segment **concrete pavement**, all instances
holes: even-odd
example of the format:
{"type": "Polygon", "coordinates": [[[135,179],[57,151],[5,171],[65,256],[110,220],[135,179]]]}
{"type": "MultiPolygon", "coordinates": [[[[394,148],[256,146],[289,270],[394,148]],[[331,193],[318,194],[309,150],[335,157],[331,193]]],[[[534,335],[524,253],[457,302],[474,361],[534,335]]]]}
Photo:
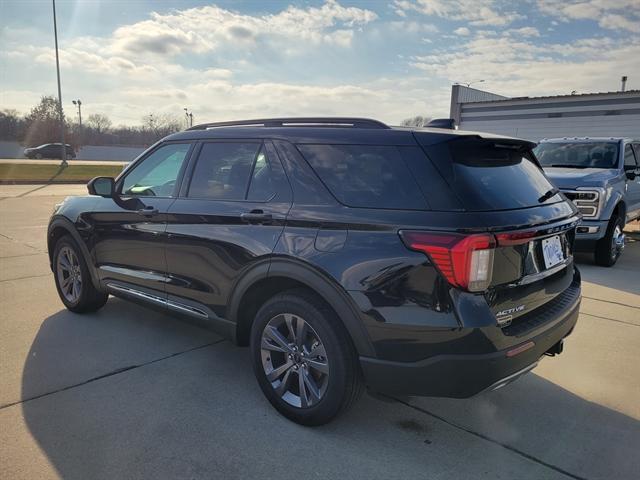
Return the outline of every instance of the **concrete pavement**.
{"type": "Polygon", "coordinates": [[[0,478],[287,478],[431,478],[632,479],[640,469],[640,295],[640,235],[634,233],[622,260],[610,270],[592,265],[588,256],[578,257],[584,280],[584,299],[579,324],[560,357],[545,359],[535,371],[507,388],[467,400],[363,397],[353,410],[330,425],[314,429],[297,426],[278,415],[264,399],[251,372],[248,352],[193,324],[113,298],[95,315],[75,315],[65,310],[57,297],[47,262],[45,228],[54,204],[71,194],[85,194],[86,187],[73,185],[37,186],[0,186],[0,478]]]}

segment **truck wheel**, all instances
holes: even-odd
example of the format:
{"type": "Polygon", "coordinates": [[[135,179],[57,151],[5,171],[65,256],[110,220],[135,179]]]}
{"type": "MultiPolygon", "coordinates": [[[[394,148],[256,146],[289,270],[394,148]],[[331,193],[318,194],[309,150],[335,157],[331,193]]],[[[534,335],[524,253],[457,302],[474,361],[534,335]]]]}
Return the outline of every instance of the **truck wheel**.
{"type": "Polygon", "coordinates": [[[338,317],[324,302],[311,292],[304,289],[295,289],[276,295],[265,303],[258,312],[251,330],[251,353],[254,372],[260,387],[271,404],[283,415],[296,423],[312,426],[325,424],[352,406],[362,393],[363,385],[356,353],[348,334],[338,317]]]}
{"type": "Polygon", "coordinates": [[[595,256],[595,263],[601,266],[610,267],[616,263],[624,248],[625,236],[623,232],[624,226],[624,219],[618,215],[614,215],[609,222],[605,236],[596,243],[595,256]]]}

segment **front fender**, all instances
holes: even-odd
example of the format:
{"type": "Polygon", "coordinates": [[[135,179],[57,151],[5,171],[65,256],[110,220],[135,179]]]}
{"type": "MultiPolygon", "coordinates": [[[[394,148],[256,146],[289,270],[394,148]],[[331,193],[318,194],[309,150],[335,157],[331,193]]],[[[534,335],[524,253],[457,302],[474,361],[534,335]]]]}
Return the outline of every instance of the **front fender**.
{"type": "Polygon", "coordinates": [[[100,289],[100,283],[97,271],[91,255],[84,241],[76,229],[74,225],[68,218],[56,214],[50,221],[47,232],[47,242],[50,267],[53,272],[53,253],[55,246],[55,240],[65,234],[69,234],[75,241],[79,247],[89,271],[94,288],[100,289]]]}

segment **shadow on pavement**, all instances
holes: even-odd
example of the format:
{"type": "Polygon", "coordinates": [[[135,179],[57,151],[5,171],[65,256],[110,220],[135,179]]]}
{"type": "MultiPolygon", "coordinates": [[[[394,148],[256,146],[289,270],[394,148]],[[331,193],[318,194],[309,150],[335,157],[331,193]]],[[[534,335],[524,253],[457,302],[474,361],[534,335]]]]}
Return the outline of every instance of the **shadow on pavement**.
{"type": "Polygon", "coordinates": [[[46,319],[34,341],[23,371],[23,398],[42,396],[22,404],[23,422],[62,478],[258,478],[411,478],[565,478],[559,468],[583,478],[631,478],[639,469],[637,447],[640,443],[640,422],[624,415],[585,400],[533,374],[503,390],[464,401],[440,399],[411,399],[410,406],[364,397],[353,410],[330,425],[314,429],[297,426],[277,414],[260,393],[252,373],[247,349],[236,347],[227,342],[196,348],[217,340],[207,331],[113,299],[96,315],[80,316],[61,311],[46,319]],[[41,396],[52,389],[78,384],[53,395],[41,396]]]}
{"type": "Polygon", "coordinates": [[[216,334],[172,317],[162,312],[152,310],[112,297],[101,310],[93,314],[81,315],[62,310],[46,319],[41,325],[35,340],[30,349],[29,360],[25,366],[25,375],[22,387],[21,400],[33,398],[49,392],[63,389],[102,375],[136,366],[181,351],[185,351],[221,340],[216,334]],[[31,365],[38,366],[34,369],[26,369],[31,365]]]}

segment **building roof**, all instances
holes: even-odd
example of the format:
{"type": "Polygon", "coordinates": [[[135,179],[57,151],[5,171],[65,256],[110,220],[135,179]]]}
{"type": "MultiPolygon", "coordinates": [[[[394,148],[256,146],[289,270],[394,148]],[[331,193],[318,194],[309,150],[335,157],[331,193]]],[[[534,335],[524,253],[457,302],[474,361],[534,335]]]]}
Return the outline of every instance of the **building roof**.
{"type": "Polygon", "coordinates": [[[486,100],[479,100],[464,103],[493,103],[515,101],[523,100],[524,101],[536,100],[553,99],[571,98],[573,99],[578,98],[591,97],[601,95],[616,95],[620,96],[625,95],[640,95],[640,90],[634,88],[634,90],[603,92],[595,92],[576,94],[555,95],[545,96],[537,96],[532,97],[528,96],[516,97],[505,97],[500,99],[486,100]]]}

